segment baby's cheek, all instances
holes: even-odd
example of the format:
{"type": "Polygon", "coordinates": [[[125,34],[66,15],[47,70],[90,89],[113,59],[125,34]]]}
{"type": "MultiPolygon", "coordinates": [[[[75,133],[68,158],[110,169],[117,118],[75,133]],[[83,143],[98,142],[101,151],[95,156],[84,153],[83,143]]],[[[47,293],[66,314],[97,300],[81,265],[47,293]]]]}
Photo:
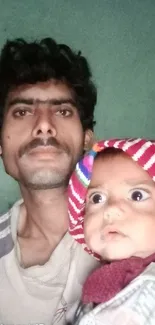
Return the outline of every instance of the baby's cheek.
{"type": "Polygon", "coordinates": [[[89,244],[89,243],[93,234],[93,226],[91,221],[89,220],[85,220],[84,223],[84,234],[85,240],[87,244],[88,246],[89,244]]]}
{"type": "Polygon", "coordinates": [[[91,228],[91,230],[87,228],[86,232],[85,233],[85,240],[88,247],[92,250],[97,253],[100,251],[101,243],[100,236],[99,232],[95,229],[95,230],[91,228]]]}
{"type": "Polygon", "coordinates": [[[88,246],[89,246],[93,236],[94,236],[93,231],[94,233],[93,228],[93,223],[89,221],[86,221],[84,224],[84,234],[85,240],[88,246]]]}

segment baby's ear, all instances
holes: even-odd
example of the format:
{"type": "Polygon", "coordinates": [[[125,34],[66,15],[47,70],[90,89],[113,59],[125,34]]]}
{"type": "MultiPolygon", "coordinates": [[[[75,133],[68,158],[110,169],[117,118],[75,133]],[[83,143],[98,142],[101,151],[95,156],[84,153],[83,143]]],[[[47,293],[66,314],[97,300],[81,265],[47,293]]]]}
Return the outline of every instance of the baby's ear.
{"type": "Polygon", "coordinates": [[[0,144],[0,156],[2,156],[2,148],[0,144]]]}

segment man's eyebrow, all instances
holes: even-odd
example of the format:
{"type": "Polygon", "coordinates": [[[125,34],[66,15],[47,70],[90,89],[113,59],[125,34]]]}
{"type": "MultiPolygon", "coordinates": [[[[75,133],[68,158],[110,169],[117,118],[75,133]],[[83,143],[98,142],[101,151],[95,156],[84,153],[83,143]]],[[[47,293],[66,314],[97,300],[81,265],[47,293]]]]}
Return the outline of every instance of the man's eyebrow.
{"type": "Polygon", "coordinates": [[[22,98],[18,97],[13,98],[15,99],[8,100],[7,105],[9,108],[17,104],[23,104],[32,105],[34,102],[34,100],[30,98],[28,99],[24,98],[20,97],[22,98]]]}
{"type": "Polygon", "coordinates": [[[8,101],[7,106],[9,108],[15,105],[20,104],[30,105],[37,104],[47,104],[45,103],[52,105],[56,105],[69,104],[74,107],[76,107],[76,102],[71,98],[62,98],[64,97],[57,99],[59,98],[55,98],[44,100],[37,99],[31,98],[27,98],[17,97],[13,99],[8,101]]]}

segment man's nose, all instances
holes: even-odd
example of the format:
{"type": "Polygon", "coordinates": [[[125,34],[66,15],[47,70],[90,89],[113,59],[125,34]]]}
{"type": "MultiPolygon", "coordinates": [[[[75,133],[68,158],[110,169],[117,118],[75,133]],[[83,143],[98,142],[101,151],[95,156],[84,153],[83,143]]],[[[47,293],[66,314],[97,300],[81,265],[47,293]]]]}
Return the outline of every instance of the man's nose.
{"type": "Polygon", "coordinates": [[[33,131],[33,136],[36,137],[50,137],[48,136],[56,137],[57,133],[56,131],[56,127],[52,118],[49,113],[45,110],[46,111],[41,112],[37,117],[33,131]]]}

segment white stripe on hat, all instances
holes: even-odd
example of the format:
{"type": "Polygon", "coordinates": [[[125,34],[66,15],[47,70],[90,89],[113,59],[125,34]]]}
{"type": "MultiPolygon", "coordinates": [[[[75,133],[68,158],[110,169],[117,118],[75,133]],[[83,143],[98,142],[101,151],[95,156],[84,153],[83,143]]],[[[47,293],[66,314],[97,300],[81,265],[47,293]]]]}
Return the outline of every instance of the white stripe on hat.
{"type": "Polygon", "coordinates": [[[142,146],[132,157],[135,161],[139,161],[138,160],[145,152],[152,144],[149,140],[148,142],[144,143],[142,146]]]}
{"type": "MultiPolygon", "coordinates": [[[[77,220],[72,216],[70,212],[68,212],[69,218],[72,224],[72,225],[76,225],[78,222],[78,220],[77,220]]],[[[69,227],[70,232],[71,230],[73,229],[69,227]]]]}
{"type": "Polygon", "coordinates": [[[155,155],[154,153],[151,157],[143,167],[145,171],[146,170],[147,170],[152,167],[152,166],[155,162],[155,155]]]}
{"type": "Polygon", "coordinates": [[[105,147],[109,147],[109,140],[105,140],[107,141],[104,141],[104,145],[105,147]]]}
{"type": "Polygon", "coordinates": [[[77,234],[75,235],[74,233],[74,239],[78,240],[79,239],[84,239],[84,234],[82,232],[81,234],[77,234]]]}
{"type": "Polygon", "coordinates": [[[80,195],[76,192],[74,187],[73,184],[72,179],[70,179],[69,183],[72,194],[77,200],[80,204],[83,204],[84,200],[83,202],[83,199],[81,199],[80,195]]]}
{"type": "Polygon", "coordinates": [[[127,149],[141,141],[141,138],[137,138],[139,139],[133,139],[135,140],[130,139],[126,141],[122,148],[123,151],[129,150],[127,149]]]}
{"type": "Polygon", "coordinates": [[[122,142],[124,142],[124,140],[122,139],[117,141],[116,141],[113,146],[115,148],[119,148],[119,144],[122,142]]]}
{"type": "MultiPolygon", "coordinates": [[[[77,207],[75,203],[73,202],[71,198],[69,198],[69,202],[70,204],[78,215],[80,213],[82,209],[80,208],[81,209],[77,208],[77,207]]],[[[84,202],[84,201],[83,200],[83,202],[84,202]]]]}
{"type": "MultiPolygon", "coordinates": [[[[76,229],[77,230],[81,229],[83,232],[83,228],[81,223],[79,224],[78,224],[73,228],[71,228],[71,231],[74,231],[76,229]]],[[[71,217],[73,217],[72,215],[71,217]]],[[[70,214],[69,215],[70,217],[70,214]]]]}

